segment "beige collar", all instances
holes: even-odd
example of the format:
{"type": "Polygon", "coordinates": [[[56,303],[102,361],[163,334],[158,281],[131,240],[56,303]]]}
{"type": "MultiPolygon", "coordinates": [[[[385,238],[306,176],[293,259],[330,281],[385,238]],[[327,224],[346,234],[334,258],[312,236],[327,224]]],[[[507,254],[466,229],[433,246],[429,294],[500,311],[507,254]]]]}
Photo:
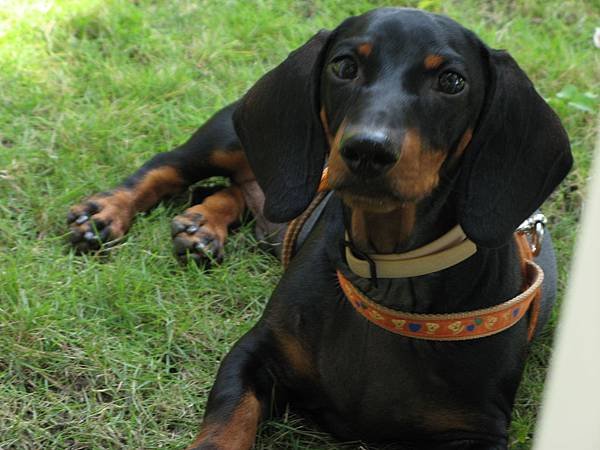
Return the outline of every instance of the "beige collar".
{"type": "Polygon", "coordinates": [[[356,257],[350,248],[346,246],[346,259],[350,269],[357,275],[364,278],[402,278],[419,276],[439,271],[457,264],[472,256],[477,250],[476,245],[467,238],[461,227],[457,225],[444,235],[426,245],[408,252],[396,254],[371,254],[367,255],[370,261],[356,257]],[[370,272],[372,267],[375,273],[370,272]]]}

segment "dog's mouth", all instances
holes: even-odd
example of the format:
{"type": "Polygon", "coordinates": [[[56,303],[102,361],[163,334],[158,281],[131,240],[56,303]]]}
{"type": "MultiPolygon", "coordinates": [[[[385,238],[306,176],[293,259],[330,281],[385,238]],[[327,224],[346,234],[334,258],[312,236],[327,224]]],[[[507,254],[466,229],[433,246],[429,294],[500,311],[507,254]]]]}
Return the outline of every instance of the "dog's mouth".
{"type": "Polygon", "coordinates": [[[419,199],[404,196],[392,189],[389,185],[390,184],[383,176],[382,179],[365,181],[352,176],[346,176],[341,179],[335,177],[334,182],[329,184],[330,188],[335,189],[342,199],[348,206],[371,210],[371,211],[386,212],[404,206],[408,203],[412,203],[418,201],[419,199]]]}

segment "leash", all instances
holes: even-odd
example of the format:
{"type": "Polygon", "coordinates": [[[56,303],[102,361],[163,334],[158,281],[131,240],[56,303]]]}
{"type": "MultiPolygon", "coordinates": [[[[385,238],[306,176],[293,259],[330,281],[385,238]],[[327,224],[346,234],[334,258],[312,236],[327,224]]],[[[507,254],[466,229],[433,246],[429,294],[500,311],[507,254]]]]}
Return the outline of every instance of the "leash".
{"type": "MultiPolygon", "coordinates": [[[[453,341],[477,339],[497,334],[513,326],[531,309],[528,328],[528,341],[532,340],[537,324],[541,303],[541,288],[544,277],[543,269],[532,260],[540,252],[545,217],[538,213],[523,222],[514,235],[520,258],[524,285],[520,294],[513,298],[489,308],[449,314],[415,314],[388,308],[370,299],[348,280],[339,269],[336,273],[341,289],[356,311],[372,323],[393,333],[408,337],[426,340],[453,341]]],[[[346,238],[345,253],[350,269],[357,275],[364,278],[395,278],[416,276],[435,272],[455,265],[476,253],[476,245],[466,238],[461,228],[457,226],[440,238],[418,249],[401,254],[380,255],[374,254],[355,256],[346,238]]],[[[297,238],[304,224],[326,196],[327,186],[327,170],[325,168],[317,194],[305,212],[289,223],[284,239],[282,251],[282,263],[286,269],[292,257],[297,238]]]]}
{"type": "Polygon", "coordinates": [[[297,239],[304,225],[308,219],[327,195],[328,188],[327,184],[328,176],[328,168],[326,167],[323,171],[322,177],[318,188],[317,193],[305,211],[301,215],[294,219],[289,223],[284,236],[282,247],[281,259],[284,269],[287,269],[293,255],[297,239]]]}

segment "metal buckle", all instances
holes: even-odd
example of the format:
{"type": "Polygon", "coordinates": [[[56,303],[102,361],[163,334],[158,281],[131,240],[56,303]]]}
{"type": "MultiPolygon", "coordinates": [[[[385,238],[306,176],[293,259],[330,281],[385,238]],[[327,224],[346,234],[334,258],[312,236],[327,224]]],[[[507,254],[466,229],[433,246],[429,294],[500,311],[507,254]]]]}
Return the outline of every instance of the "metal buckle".
{"type": "Polygon", "coordinates": [[[527,219],[518,227],[516,231],[527,236],[531,251],[534,257],[539,255],[542,245],[547,219],[542,213],[536,213],[527,219]]]}

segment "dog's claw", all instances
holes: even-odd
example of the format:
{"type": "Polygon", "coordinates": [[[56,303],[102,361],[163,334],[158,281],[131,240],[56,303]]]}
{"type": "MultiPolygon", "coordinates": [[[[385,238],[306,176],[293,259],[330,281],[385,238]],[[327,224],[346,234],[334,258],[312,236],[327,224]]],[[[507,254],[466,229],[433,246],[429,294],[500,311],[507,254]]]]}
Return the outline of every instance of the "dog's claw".
{"type": "Polygon", "coordinates": [[[89,216],[84,214],[85,215],[80,215],[75,221],[76,224],[79,225],[80,225],[88,221],[89,220],[89,216]]]}
{"type": "Polygon", "coordinates": [[[172,237],[174,237],[181,232],[185,230],[187,226],[177,221],[173,220],[171,223],[171,233],[172,237]]]}

